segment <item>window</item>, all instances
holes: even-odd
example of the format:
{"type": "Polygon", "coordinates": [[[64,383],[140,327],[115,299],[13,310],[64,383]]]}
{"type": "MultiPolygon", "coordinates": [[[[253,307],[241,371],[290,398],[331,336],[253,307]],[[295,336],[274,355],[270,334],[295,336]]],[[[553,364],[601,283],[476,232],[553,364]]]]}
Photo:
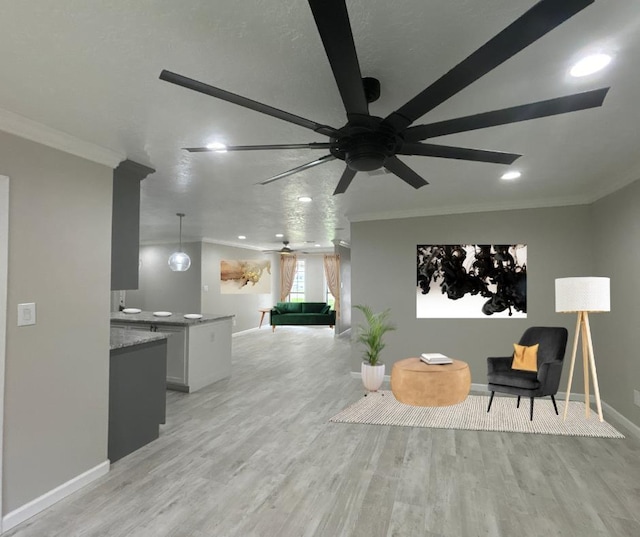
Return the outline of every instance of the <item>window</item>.
{"type": "Polygon", "coordinates": [[[331,293],[325,277],[325,300],[327,304],[332,308],[330,309],[335,309],[335,298],[331,293]]]}
{"type": "Polygon", "coordinates": [[[296,263],[296,270],[293,283],[289,297],[289,302],[304,302],[305,298],[305,260],[298,260],[296,263]]]}

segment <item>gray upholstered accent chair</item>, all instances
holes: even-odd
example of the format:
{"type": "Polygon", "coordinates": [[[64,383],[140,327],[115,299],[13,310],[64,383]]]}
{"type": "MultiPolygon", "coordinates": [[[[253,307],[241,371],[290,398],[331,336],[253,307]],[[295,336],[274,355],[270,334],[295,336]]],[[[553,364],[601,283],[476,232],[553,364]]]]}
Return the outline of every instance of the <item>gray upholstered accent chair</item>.
{"type": "Polygon", "coordinates": [[[512,356],[506,357],[487,357],[488,373],[488,388],[491,394],[487,412],[490,411],[495,392],[507,393],[517,396],[517,407],[519,408],[521,396],[530,397],[530,420],[533,420],[534,398],[550,395],[557,415],[558,411],[554,395],[558,392],[568,334],[566,328],[560,327],[531,327],[526,330],[519,341],[519,345],[528,346],[539,344],[537,356],[538,372],[516,370],[512,369],[512,356]]]}

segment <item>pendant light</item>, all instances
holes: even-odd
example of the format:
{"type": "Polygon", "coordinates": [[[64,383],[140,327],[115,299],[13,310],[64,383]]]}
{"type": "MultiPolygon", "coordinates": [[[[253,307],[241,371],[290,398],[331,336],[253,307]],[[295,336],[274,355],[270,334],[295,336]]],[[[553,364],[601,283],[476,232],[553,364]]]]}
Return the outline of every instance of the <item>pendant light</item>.
{"type": "Polygon", "coordinates": [[[173,253],[169,258],[168,262],[169,266],[172,271],[187,271],[191,265],[191,261],[189,256],[183,251],[182,246],[182,218],[186,215],[183,213],[175,213],[180,219],[180,243],[179,250],[173,253]]]}

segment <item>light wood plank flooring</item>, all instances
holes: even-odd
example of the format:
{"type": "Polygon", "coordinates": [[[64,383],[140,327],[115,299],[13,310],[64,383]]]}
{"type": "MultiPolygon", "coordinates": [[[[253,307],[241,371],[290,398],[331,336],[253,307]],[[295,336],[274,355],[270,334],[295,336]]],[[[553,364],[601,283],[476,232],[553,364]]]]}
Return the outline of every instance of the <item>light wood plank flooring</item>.
{"type": "Polygon", "coordinates": [[[349,377],[349,341],[334,339],[332,330],[320,327],[279,327],[274,334],[268,328],[234,337],[233,377],[194,394],[168,393],[168,415],[160,439],[114,464],[108,475],[5,534],[12,537],[445,537],[566,537],[640,537],[640,442],[630,437],[620,440],[339,424],[330,424],[327,419],[364,394],[359,380],[349,377]]]}

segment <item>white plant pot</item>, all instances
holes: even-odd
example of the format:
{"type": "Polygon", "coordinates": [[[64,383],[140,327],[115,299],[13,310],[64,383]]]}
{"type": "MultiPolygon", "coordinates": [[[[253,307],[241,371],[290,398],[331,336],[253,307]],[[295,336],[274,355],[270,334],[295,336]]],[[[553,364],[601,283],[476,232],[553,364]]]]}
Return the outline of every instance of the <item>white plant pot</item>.
{"type": "Polygon", "coordinates": [[[377,391],[381,386],[384,380],[385,370],[385,364],[381,363],[373,366],[364,361],[363,360],[361,367],[361,375],[363,384],[366,389],[373,392],[377,391]]]}

